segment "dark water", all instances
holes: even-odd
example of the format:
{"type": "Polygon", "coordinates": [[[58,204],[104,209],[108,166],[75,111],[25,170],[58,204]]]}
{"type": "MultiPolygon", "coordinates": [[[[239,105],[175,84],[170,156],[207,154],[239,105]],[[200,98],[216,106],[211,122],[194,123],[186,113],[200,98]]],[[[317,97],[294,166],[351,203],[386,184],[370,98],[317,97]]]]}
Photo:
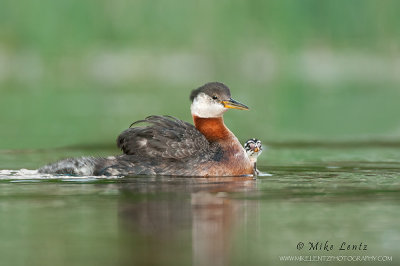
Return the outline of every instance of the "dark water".
{"type": "MultiPolygon", "coordinates": [[[[294,265],[295,262],[283,261],[283,256],[304,256],[296,258],[306,260],[303,265],[317,265],[330,263],[307,260],[319,260],[308,256],[331,256],[324,259],[351,265],[364,265],[367,259],[369,265],[399,265],[400,222],[400,164],[396,160],[399,155],[396,148],[382,147],[352,149],[322,147],[315,149],[286,147],[270,149],[260,159],[261,170],[273,175],[254,178],[212,178],[142,177],[115,178],[40,176],[34,171],[0,171],[0,265],[254,265],[294,265]],[[310,241],[318,250],[310,250],[310,241]],[[300,241],[304,243],[303,249],[298,250],[300,241]],[[328,250],[323,249],[327,240],[328,250]]],[[[32,167],[54,158],[79,153],[79,151],[1,151],[0,159],[10,168],[32,167]]],[[[109,152],[105,150],[96,153],[101,154],[109,152]]]]}

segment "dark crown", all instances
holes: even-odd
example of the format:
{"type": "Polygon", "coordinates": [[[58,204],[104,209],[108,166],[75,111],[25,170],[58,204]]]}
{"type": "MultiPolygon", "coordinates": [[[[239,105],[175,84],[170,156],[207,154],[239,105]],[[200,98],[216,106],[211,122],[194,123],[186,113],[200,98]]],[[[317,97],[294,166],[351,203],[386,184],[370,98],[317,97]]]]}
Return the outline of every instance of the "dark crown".
{"type": "Polygon", "coordinates": [[[193,103],[194,97],[195,99],[197,95],[201,93],[204,93],[212,97],[215,96],[219,99],[222,100],[228,100],[231,96],[230,90],[225,84],[218,82],[210,82],[192,91],[190,95],[190,99],[193,103]]]}

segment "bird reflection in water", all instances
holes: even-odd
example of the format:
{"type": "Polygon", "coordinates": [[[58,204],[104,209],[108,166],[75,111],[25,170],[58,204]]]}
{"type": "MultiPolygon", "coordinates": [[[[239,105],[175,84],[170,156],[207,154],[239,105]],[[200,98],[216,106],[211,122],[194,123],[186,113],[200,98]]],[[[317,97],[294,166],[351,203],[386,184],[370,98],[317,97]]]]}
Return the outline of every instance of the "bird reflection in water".
{"type": "Polygon", "coordinates": [[[152,178],[152,182],[121,184],[121,192],[127,196],[119,204],[119,216],[123,232],[127,232],[133,238],[140,238],[146,248],[140,256],[132,250],[132,257],[140,262],[146,262],[152,264],[167,264],[179,260],[192,261],[193,265],[227,265],[232,255],[233,239],[240,228],[250,221],[256,226],[258,218],[258,206],[256,201],[232,198],[232,193],[241,193],[245,198],[246,192],[254,191],[257,182],[251,177],[247,178],[241,177],[174,178],[152,178]],[[141,200],[137,200],[136,196],[141,194],[146,195],[159,195],[153,199],[145,198],[141,200]],[[191,243],[192,253],[188,248],[191,243]],[[136,195],[133,199],[129,196],[136,195]]]}

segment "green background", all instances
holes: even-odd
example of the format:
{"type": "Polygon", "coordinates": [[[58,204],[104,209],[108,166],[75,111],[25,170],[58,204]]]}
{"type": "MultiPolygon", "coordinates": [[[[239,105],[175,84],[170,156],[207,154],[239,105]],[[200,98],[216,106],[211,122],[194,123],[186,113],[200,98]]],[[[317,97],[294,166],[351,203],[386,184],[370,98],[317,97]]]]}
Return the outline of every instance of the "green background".
{"type": "MultiPolygon", "coordinates": [[[[358,0],[278,0],[274,1],[230,0],[158,0],[137,1],[120,0],[0,0],[0,265],[191,265],[218,265],[214,260],[222,260],[228,265],[296,265],[278,260],[281,255],[354,255],[393,256],[393,260],[383,264],[397,265],[400,239],[400,180],[400,104],[400,1],[358,0]],[[37,175],[36,171],[3,169],[34,169],[60,158],[88,155],[103,156],[118,152],[115,146],[116,136],[134,121],[153,114],[168,114],[190,121],[189,92],[208,81],[222,81],[230,87],[234,98],[250,106],[250,112],[231,110],[224,115],[226,123],[242,142],[251,137],[260,138],[267,147],[257,162],[260,171],[272,174],[255,179],[154,177],[108,178],[37,175]],[[368,244],[368,251],[330,253],[297,251],[298,241],[328,241],[336,245],[342,242],[368,244]]],[[[339,263],[343,265],[366,265],[362,262],[339,263]]],[[[307,265],[322,265],[316,261],[307,265]]]]}
{"type": "Polygon", "coordinates": [[[168,114],[190,121],[189,92],[208,81],[222,81],[230,87],[234,98],[250,106],[251,112],[229,111],[225,117],[226,123],[242,141],[252,137],[258,137],[268,144],[294,142],[382,142],[395,143],[400,137],[400,56],[399,42],[400,36],[399,1],[340,0],[330,1],[311,0],[275,1],[209,1],[164,1],[46,0],[20,1],[2,0],[0,7],[0,149],[28,149],[79,146],[94,146],[113,147],[116,136],[134,121],[152,114],[168,114]]]}

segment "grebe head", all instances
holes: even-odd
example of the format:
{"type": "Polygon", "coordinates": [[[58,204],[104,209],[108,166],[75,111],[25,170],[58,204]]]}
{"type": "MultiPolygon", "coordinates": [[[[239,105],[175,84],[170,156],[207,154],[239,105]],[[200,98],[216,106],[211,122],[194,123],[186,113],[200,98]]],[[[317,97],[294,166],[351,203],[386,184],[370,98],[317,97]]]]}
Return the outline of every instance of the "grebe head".
{"type": "Polygon", "coordinates": [[[252,161],[256,162],[257,158],[262,152],[262,145],[260,140],[253,138],[248,140],[247,140],[244,145],[244,148],[247,154],[252,161]]]}
{"type": "Polygon", "coordinates": [[[222,83],[216,82],[212,82],[204,85],[192,91],[190,97],[192,102],[191,109],[192,116],[193,115],[203,118],[221,117],[226,110],[231,109],[248,110],[249,108],[245,105],[238,102],[232,99],[231,96],[230,90],[227,86],[222,83]]]}

